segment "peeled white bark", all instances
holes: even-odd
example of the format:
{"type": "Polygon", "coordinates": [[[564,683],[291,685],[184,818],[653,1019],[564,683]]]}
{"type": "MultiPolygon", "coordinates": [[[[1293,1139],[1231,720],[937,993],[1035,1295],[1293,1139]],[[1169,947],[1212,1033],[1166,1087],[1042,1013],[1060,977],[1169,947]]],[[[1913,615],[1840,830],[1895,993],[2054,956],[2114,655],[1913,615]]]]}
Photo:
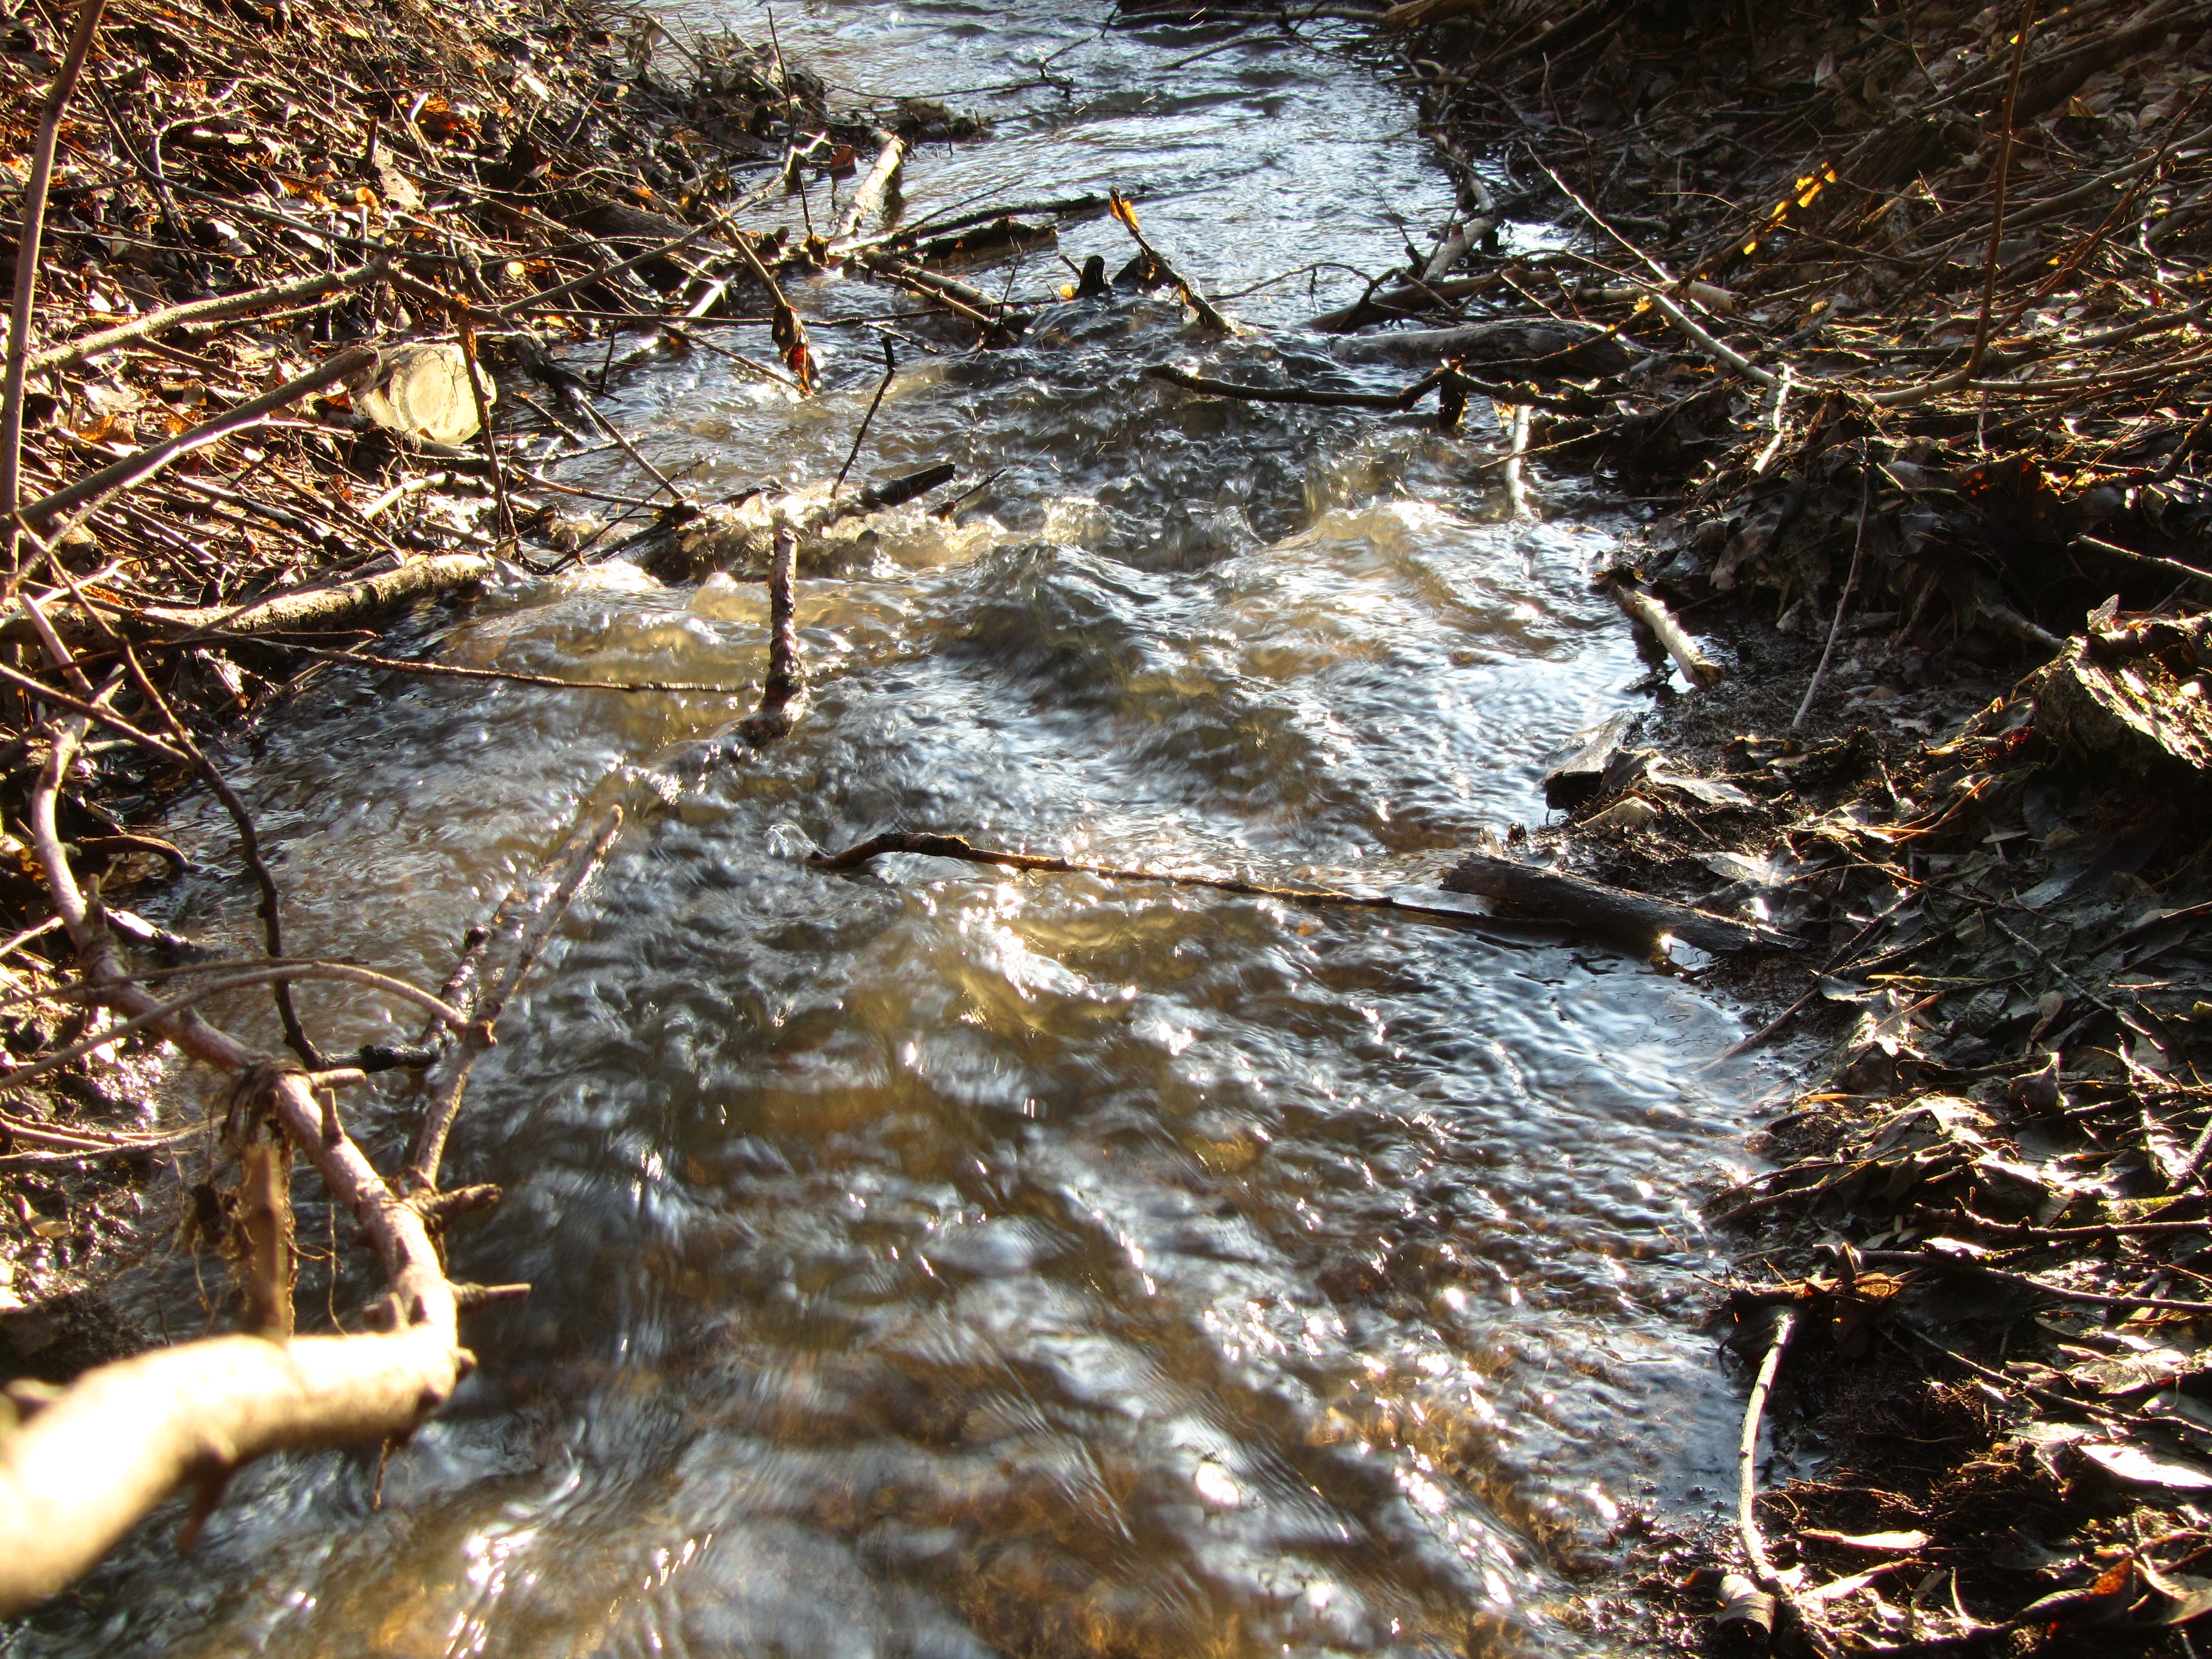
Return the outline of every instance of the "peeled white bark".
{"type": "MultiPolygon", "coordinates": [[[[307,1076],[258,1054],[185,1009],[154,1025],[188,1054],[245,1080],[262,1067],[268,1109],[350,1212],[386,1267],[389,1333],[300,1338],[283,1342],[237,1335],[178,1345],[88,1371],[0,1437],[0,1617],[19,1611],[67,1586],[173,1491],[197,1481],[210,1500],[240,1465],[275,1451],[405,1438],[448,1397],[473,1360],[459,1344],[459,1304],[421,1211],[398,1196],[348,1136],[325,1134],[324,1111],[307,1076]]],[[[87,902],[66,860],[57,829],[54,801],[86,725],[80,716],[57,731],[52,754],[31,799],[30,830],[52,896],[88,980],[107,984],[109,1006],[131,1016],[160,1006],[152,994],[125,981],[112,939],[87,902]]]]}

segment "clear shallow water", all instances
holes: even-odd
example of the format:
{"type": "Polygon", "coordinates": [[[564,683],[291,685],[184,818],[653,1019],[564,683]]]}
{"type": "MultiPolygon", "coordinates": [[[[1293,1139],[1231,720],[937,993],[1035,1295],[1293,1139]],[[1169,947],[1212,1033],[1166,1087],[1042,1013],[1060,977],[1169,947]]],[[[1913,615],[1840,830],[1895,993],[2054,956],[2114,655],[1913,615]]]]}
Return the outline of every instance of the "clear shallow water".
{"type": "MultiPolygon", "coordinates": [[[[898,858],[848,877],[807,872],[787,852],[908,827],[1096,858],[1383,885],[1425,883],[1480,830],[1540,815],[1535,757],[1617,706],[1643,667],[1620,620],[1586,590],[1601,528],[1506,522],[1483,461],[1495,429],[1443,438],[1417,419],[1191,403],[1137,373],[1158,360],[1258,374],[1318,349],[1293,337],[1209,343],[1164,306],[1125,300],[1061,309],[1015,351],[908,353],[857,471],[942,458],[999,477],[951,526],[907,510],[815,565],[800,601],[816,700],[796,734],[758,757],[717,741],[748,700],[607,696],[339,675],[228,763],[274,847],[295,949],[351,954],[435,985],[459,936],[585,813],[618,799],[630,823],[480,1066],[446,1172],[506,1187],[502,1207],[454,1233],[456,1276],[536,1288],[466,1328],[483,1364],[447,1413],[389,1462],[337,1454],[248,1472],[187,1561],[157,1525],[11,1640],[21,1654],[1028,1656],[1577,1651],[1558,1614],[1622,1510],[1685,1507],[1719,1479],[1735,1407],[1688,1321],[1705,1293],[1695,1180],[1738,1152],[1740,1080],[1697,1070],[1738,1028],[1694,988],[1573,942],[898,858]]],[[[1222,290],[1311,259],[1388,260],[1396,215],[1434,225],[1449,204],[1395,94],[1310,47],[1258,40],[1172,69],[1220,37],[1173,28],[1100,35],[1096,9],[1021,0],[1000,8],[832,6],[776,14],[787,52],[872,93],[982,85],[1047,52],[1078,89],[988,96],[996,138],[914,162],[909,213],[987,191],[999,200],[1137,185],[1148,232],[1222,290]]],[[[619,568],[514,588],[430,629],[448,659],[583,675],[744,682],[763,665],[758,591],[708,603],[619,568]]],[[[665,465],[702,459],[702,493],[834,472],[875,381],[873,340],[823,327],[830,395],[795,406],[708,353],[618,377],[618,416],[665,465]]],[[[219,816],[189,805],[175,829],[205,859],[168,914],[248,947],[252,909],[219,816]]],[[[349,1109],[372,1155],[396,1165],[421,1100],[400,1085],[349,1109]]],[[[330,1047],[404,1030],[366,1000],[306,994],[330,1047]]],[[[1236,301],[1241,319],[1282,325],[1358,292],[1341,275],[1321,290],[1236,301]]],[[[838,282],[797,296],[822,319],[896,309],[882,290],[838,282]]],[[[1126,255],[1109,223],[1071,231],[1064,251],[1126,255]]],[[[356,1307],[375,1281],[352,1261],[334,1300],[356,1307]]],[[[176,1264],[149,1274],[146,1297],[191,1284],[176,1264]]]]}

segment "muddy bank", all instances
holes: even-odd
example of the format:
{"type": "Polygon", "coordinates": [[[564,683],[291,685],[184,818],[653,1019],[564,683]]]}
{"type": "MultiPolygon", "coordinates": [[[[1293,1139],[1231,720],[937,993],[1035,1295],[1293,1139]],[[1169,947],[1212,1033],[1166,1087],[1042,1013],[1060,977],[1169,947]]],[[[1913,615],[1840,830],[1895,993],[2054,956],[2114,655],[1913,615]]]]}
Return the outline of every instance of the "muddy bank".
{"type": "Polygon", "coordinates": [[[2209,1607],[2201,1496],[2212,1486],[2212,1377],[2203,1355],[2211,1103],[2200,1078],[2208,991],[2204,617],[2212,578],[2206,500],[2207,30],[2189,6],[1850,9],[1827,20],[1600,3],[1552,9],[1417,0],[1390,13],[1476,228],[1542,210],[1577,229],[1571,248],[1390,290],[1389,304],[1427,320],[1462,305],[1530,308],[1632,344],[1635,367],[1610,380],[1534,386],[1531,452],[1594,467],[1649,501],[1649,536],[1616,575],[1658,598],[1716,672],[1649,641],[1656,707],[1558,757],[1564,822],[1534,834],[1524,855],[1790,934],[1796,948],[1711,965],[1764,1010],[1743,1050],[1775,1055],[1778,1114],[1753,1146],[1766,1167],[1711,1201],[1742,1243],[1739,1284],[1715,1314],[1754,1400],[1745,1512],[1727,1540],[1662,1535],[1635,1556],[1681,1641],[1798,1651],[2098,1651],[2124,1630],[2148,1651],[2190,1651],[2178,1630],[2209,1607]]]}

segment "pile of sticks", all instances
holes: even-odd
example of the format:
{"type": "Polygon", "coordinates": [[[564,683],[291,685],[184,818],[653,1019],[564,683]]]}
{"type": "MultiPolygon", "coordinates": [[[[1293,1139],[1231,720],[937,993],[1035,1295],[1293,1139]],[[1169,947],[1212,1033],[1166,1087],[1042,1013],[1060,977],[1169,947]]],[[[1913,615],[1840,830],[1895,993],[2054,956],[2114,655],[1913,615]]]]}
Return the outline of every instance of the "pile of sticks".
{"type": "MultiPolygon", "coordinates": [[[[594,690],[761,696],[745,738],[770,741],[796,718],[805,681],[794,642],[788,546],[769,573],[777,614],[765,687],[585,681],[397,660],[357,648],[391,611],[483,581],[505,559],[546,572],[667,532],[705,510],[593,404],[621,362],[696,344],[803,399],[822,390],[819,364],[784,283],[842,263],[902,293],[902,338],[938,330],[958,347],[1019,333],[1016,311],[931,268],[968,230],[1104,210],[1104,202],[1046,203],[898,224],[896,180],[911,144],[981,129],[927,102],[831,110],[828,88],[763,45],[715,34],[680,41],[638,13],[563,0],[331,0],[308,8],[83,0],[65,17],[32,8],[0,62],[0,157],[18,180],[0,282],[13,282],[0,408],[0,826],[14,856],[0,872],[0,1365],[13,1377],[0,1413],[0,1616],[60,1589],[173,1490],[196,1492],[195,1526],[240,1463],[283,1448],[404,1439],[470,1367],[459,1316],[527,1287],[454,1285],[443,1269],[442,1230],[498,1193],[439,1185],[445,1139],[501,1009],[614,837],[619,813],[583,825],[463,948],[452,979],[436,993],[361,966],[288,955],[278,892],[252,819],[201,736],[268,709],[306,668],[334,662],[594,690]],[[209,1244],[234,1263],[240,1335],[180,1345],[87,1370],[62,1389],[24,1376],[26,1319],[97,1266],[100,1203],[187,1139],[204,1143],[222,1193],[209,1244]],[[205,787],[228,811],[259,900],[265,955],[221,957],[124,908],[131,885],[180,871],[183,853],[125,818],[188,787],[205,787]],[[354,1335],[295,1334],[290,1171],[307,1162],[382,1266],[387,1288],[354,1335]],[[350,1138],[334,1092],[396,1066],[429,1075],[429,1101],[404,1170],[379,1171],[350,1138]],[[301,980],[342,981],[430,1017],[419,1042],[325,1054],[292,1001],[301,980]],[[114,1060],[153,1042],[228,1074],[219,1122],[166,1131],[114,1060]],[[265,987],[290,1053],[272,1057],[200,1018],[204,998],[265,987]],[[561,483],[548,467],[592,451],[620,456],[641,480],[629,495],[561,483]],[[716,341],[759,332],[751,356],[716,341]]],[[[895,480],[853,491],[856,511],[898,495],[895,480]]]]}
{"type": "Polygon", "coordinates": [[[1534,454],[1561,450],[1598,463],[1632,489],[1687,488],[1645,561],[1681,598],[1759,588],[1826,623],[1857,568],[1859,608],[1889,617],[1899,645],[1974,635],[2049,649],[2111,593],[2144,609],[2212,568],[2212,31],[2201,8],[2172,0],[2141,3],[1857,6],[1820,15],[1606,1],[1410,0],[1389,13],[1438,145],[1462,182],[1465,252],[1401,276],[1325,326],[1518,313],[1599,327],[1632,348],[1628,368],[1536,404],[1534,454]],[[1500,221],[1547,216],[1581,226],[1579,246],[1537,255],[1481,251],[1500,221]]]}

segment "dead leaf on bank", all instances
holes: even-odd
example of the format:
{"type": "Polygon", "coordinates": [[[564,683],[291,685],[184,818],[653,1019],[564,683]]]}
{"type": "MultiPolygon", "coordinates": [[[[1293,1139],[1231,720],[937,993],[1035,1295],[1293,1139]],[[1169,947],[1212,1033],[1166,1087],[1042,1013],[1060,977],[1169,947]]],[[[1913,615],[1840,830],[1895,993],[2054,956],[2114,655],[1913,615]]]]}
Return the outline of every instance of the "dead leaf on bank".
{"type": "Polygon", "coordinates": [[[2088,1361],[2071,1366],[2065,1374],[2075,1382],[2104,1395],[2124,1395],[2169,1385],[2198,1370],[2197,1358],[2171,1348],[2159,1347],[2145,1352],[2088,1361]]]}
{"type": "Polygon", "coordinates": [[[1731,1573],[1723,1577],[1719,1587],[1721,1607],[1715,1621],[1720,1628],[1740,1627],[1771,1635],[1778,1607],[1774,1596],[1760,1589],[1755,1582],[1746,1575],[1731,1573]]]}
{"type": "Polygon", "coordinates": [[[2212,1471],[2193,1462],[2186,1462],[2170,1455],[2154,1454],[2133,1443],[2083,1443],[2077,1448],[2083,1455],[2115,1478],[2132,1485],[2155,1486],[2166,1491],[2212,1492],[2212,1471]]]}

